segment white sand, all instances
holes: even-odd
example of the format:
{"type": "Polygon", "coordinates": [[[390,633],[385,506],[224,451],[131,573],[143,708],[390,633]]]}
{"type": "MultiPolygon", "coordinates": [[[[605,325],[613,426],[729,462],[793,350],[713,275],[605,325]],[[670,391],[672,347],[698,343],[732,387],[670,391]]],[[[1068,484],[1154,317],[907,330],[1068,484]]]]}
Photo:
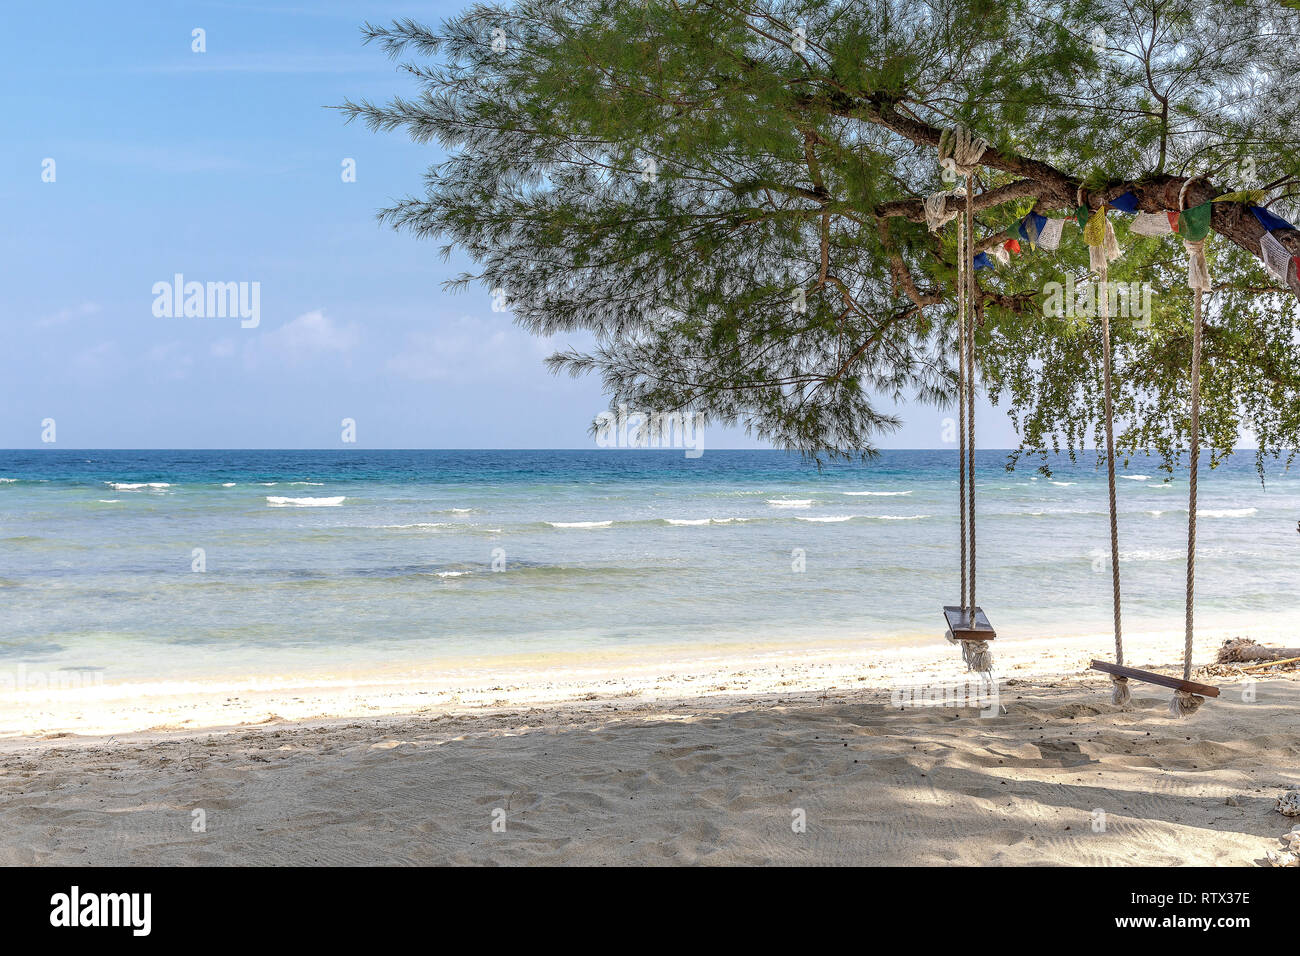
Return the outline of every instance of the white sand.
{"type": "MultiPolygon", "coordinates": [[[[1186,721],[1168,717],[1166,690],[1137,684],[1130,710],[1111,707],[1107,681],[1082,676],[1087,658],[1107,645],[1094,641],[1005,643],[998,648],[1003,716],[981,717],[975,708],[894,708],[889,690],[902,683],[965,681],[956,650],[946,645],[865,652],[846,649],[731,651],[643,660],[529,662],[436,677],[254,690],[208,687],[143,698],[117,688],[0,694],[0,760],[0,864],[553,863],[1256,864],[1293,822],[1272,809],[1285,787],[1300,785],[1300,682],[1261,679],[1250,702],[1240,683],[1219,679],[1224,695],[1186,721]],[[303,719],[204,731],[197,727],[266,719],[269,714],[303,719]],[[196,809],[206,816],[206,831],[194,831],[196,809]],[[807,830],[794,832],[800,810],[807,830]]],[[[1169,637],[1134,645],[1130,665],[1175,665],[1178,641],[1169,637]]]]}

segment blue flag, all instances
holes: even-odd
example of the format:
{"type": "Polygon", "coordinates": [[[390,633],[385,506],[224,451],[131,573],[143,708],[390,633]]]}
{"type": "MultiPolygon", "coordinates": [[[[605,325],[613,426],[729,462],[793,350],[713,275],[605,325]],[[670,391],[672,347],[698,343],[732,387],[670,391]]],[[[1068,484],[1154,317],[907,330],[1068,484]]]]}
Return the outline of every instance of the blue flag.
{"type": "Polygon", "coordinates": [[[1263,207],[1253,205],[1249,207],[1263,227],[1269,231],[1280,229],[1288,228],[1292,229],[1296,228],[1286,221],[1275,215],[1263,207]]]}
{"type": "Polygon", "coordinates": [[[1122,212],[1129,213],[1133,213],[1137,211],[1138,207],[1138,202],[1137,198],[1133,192],[1129,191],[1122,194],[1108,201],[1108,205],[1113,208],[1122,212]]]}

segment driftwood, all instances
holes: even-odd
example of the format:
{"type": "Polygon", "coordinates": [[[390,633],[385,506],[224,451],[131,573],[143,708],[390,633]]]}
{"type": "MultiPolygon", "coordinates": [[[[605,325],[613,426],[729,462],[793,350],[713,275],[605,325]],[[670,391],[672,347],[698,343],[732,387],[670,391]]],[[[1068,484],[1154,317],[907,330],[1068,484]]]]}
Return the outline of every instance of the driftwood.
{"type": "Polygon", "coordinates": [[[1248,671],[1252,671],[1277,666],[1296,663],[1300,663],[1300,655],[1296,657],[1258,663],[1245,666],[1241,670],[1248,671]]]}
{"type": "Polygon", "coordinates": [[[1226,641],[1220,648],[1216,659],[1218,663],[1239,663],[1269,661],[1279,662],[1289,659],[1300,658],[1300,647],[1282,648],[1265,646],[1249,639],[1239,638],[1226,641]]]}

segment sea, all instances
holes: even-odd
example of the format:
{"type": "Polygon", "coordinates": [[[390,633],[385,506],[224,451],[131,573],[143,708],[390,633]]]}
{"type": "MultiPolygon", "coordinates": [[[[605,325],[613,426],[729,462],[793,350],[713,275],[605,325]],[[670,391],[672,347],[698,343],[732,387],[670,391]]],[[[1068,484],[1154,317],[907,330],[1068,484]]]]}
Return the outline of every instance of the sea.
{"type": "MultiPolygon", "coordinates": [[[[882,647],[931,642],[944,654],[942,606],[959,601],[958,463],[955,450],[886,451],[869,463],[825,465],[779,451],[712,451],[690,459],[679,450],[91,451],[43,449],[0,452],[0,671],[93,673],[103,681],[192,680],[231,675],[285,675],[329,668],[501,659],[561,652],[596,655],[612,649],[855,642],[882,647]]],[[[1094,453],[1052,459],[1050,477],[1026,465],[1008,472],[1008,451],[980,450],[977,459],[977,596],[1002,640],[1097,634],[1102,654],[1109,648],[1111,589],[1105,472],[1094,453]]],[[[1201,476],[1198,514],[1197,623],[1209,634],[1291,635],[1300,583],[1300,479],[1277,465],[1261,481],[1248,452],[1201,476]]],[[[1163,473],[1153,459],[1130,460],[1118,483],[1126,632],[1181,632],[1186,568],[1187,475],[1163,473]]]]}

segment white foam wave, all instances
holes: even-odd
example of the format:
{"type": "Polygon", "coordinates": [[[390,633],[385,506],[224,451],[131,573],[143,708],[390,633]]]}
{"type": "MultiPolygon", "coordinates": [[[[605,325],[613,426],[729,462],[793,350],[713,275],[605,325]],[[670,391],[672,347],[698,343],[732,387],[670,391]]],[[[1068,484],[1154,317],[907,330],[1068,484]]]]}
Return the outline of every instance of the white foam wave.
{"type": "Polygon", "coordinates": [[[436,572],[436,576],[443,578],[457,577],[473,573],[469,571],[443,571],[441,572],[436,572]]]}
{"type": "Polygon", "coordinates": [[[1122,475],[1118,477],[1128,480],[1143,481],[1148,481],[1151,476],[1141,475],[1122,475]]]}
{"type": "Polygon", "coordinates": [[[278,496],[265,496],[269,506],[318,507],[339,506],[345,501],[345,496],[329,497],[302,497],[298,498],[278,496]]]}
{"type": "Polygon", "coordinates": [[[867,517],[858,515],[844,515],[842,516],[796,516],[796,520],[823,523],[837,523],[849,521],[859,517],[867,517]]]}
{"type": "Polygon", "coordinates": [[[1251,507],[1250,508],[1232,509],[1197,509],[1197,517],[1225,518],[1248,517],[1257,513],[1257,508],[1251,507]]]}
{"type": "Polygon", "coordinates": [[[145,489],[161,489],[171,487],[170,483],[162,482],[140,482],[136,483],[124,482],[105,482],[115,490],[126,490],[133,491],[145,489]]]}
{"type": "Polygon", "coordinates": [[[1072,482],[1056,481],[1054,480],[1049,483],[1057,486],[1068,487],[1077,483],[1072,482]]]}
{"type": "Polygon", "coordinates": [[[851,496],[878,496],[885,497],[904,496],[912,494],[912,491],[847,491],[842,493],[851,496]]]}
{"type": "Polygon", "coordinates": [[[609,527],[614,523],[610,520],[604,521],[557,522],[546,522],[554,528],[576,528],[580,529],[589,528],[598,528],[609,527]]]}
{"type": "Polygon", "coordinates": [[[811,507],[813,503],[813,499],[767,499],[766,502],[769,506],[775,507],[796,508],[806,508],[811,507]]]}
{"type": "Polygon", "coordinates": [[[932,515],[924,514],[918,514],[914,515],[899,516],[891,515],[880,515],[872,516],[879,520],[899,521],[906,520],[917,520],[930,518],[932,515]]]}

